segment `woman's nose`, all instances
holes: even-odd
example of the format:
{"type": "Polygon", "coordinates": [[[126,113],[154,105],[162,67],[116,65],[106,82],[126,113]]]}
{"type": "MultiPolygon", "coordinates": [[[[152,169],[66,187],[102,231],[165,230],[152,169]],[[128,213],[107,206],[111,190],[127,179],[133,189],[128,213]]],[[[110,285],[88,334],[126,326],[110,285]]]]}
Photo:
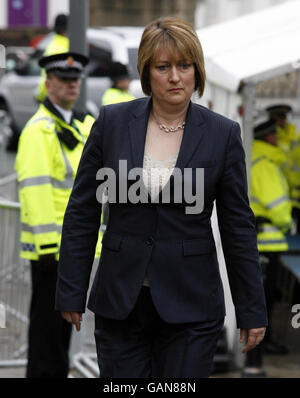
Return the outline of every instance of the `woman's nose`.
{"type": "Polygon", "coordinates": [[[169,77],[170,81],[178,82],[180,79],[177,68],[175,67],[177,66],[172,66],[170,70],[170,75],[169,77]]]}

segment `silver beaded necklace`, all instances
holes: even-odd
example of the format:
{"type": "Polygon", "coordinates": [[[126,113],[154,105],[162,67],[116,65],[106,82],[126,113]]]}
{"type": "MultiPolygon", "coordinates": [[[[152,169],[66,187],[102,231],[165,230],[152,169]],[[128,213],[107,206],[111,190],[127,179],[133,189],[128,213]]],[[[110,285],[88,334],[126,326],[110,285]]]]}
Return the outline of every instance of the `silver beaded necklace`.
{"type": "Polygon", "coordinates": [[[167,126],[158,121],[154,115],[153,111],[152,113],[153,117],[158,126],[159,126],[160,130],[162,130],[167,133],[171,133],[176,132],[179,130],[184,130],[184,127],[186,122],[184,120],[184,122],[180,124],[175,127],[171,126],[167,126]]]}

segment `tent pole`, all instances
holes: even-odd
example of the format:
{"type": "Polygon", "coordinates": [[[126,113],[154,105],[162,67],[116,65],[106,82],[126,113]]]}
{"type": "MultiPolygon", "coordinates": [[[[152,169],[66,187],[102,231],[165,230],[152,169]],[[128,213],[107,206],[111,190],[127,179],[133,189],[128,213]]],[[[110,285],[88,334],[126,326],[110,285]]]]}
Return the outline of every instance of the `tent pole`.
{"type": "MultiPolygon", "coordinates": [[[[248,186],[248,195],[250,198],[250,176],[251,166],[252,144],[253,140],[252,136],[253,124],[253,120],[255,100],[255,85],[247,83],[243,87],[241,95],[242,95],[243,106],[244,112],[243,111],[242,130],[242,134],[243,144],[246,156],[246,163],[248,186]]],[[[239,331],[236,330],[235,335],[233,350],[233,361],[235,365],[238,369],[243,369],[245,362],[245,356],[242,354],[241,349],[239,342],[239,331]]]]}
{"type": "Polygon", "coordinates": [[[248,83],[244,85],[242,93],[243,101],[243,110],[244,108],[243,117],[243,125],[242,127],[243,131],[242,135],[244,148],[246,156],[246,164],[248,184],[248,194],[250,194],[251,156],[252,154],[253,132],[253,127],[254,121],[253,114],[254,116],[255,96],[255,85],[252,83],[248,83]]]}

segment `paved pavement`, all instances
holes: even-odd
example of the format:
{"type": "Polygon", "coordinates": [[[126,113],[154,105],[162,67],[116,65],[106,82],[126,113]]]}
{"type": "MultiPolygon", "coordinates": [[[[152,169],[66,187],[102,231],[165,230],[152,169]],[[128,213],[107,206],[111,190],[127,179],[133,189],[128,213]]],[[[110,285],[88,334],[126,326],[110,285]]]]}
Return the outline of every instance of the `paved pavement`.
{"type": "MultiPolygon", "coordinates": [[[[294,329],[291,325],[288,314],[289,306],[285,303],[275,305],[274,318],[274,329],[276,329],[276,339],[287,345],[289,349],[289,354],[280,356],[270,355],[264,357],[264,369],[266,372],[268,378],[287,378],[300,379],[300,328],[294,329]]],[[[24,378],[25,374],[25,367],[6,368],[0,367],[0,378],[24,378]]],[[[240,378],[240,369],[229,369],[228,371],[221,373],[216,373],[211,376],[211,378],[240,378]]],[[[87,332],[87,338],[91,343],[93,334],[92,327],[92,318],[90,314],[86,320],[89,324],[89,328],[87,332]]],[[[70,373],[70,377],[81,378],[84,376],[77,369],[72,369],[70,373]]],[[[90,343],[88,350],[90,352],[94,352],[95,348],[90,343]]]]}
{"type": "MultiPolygon", "coordinates": [[[[271,356],[265,357],[264,362],[264,369],[267,373],[267,378],[295,378],[300,379],[300,362],[299,355],[295,356],[289,355],[286,359],[281,356],[271,356]]],[[[25,378],[25,367],[16,367],[14,368],[0,368],[0,378],[25,378]]],[[[214,378],[240,378],[240,370],[233,370],[228,372],[224,373],[215,374],[210,377],[214,378]]],[[[73,369],[70,373],[70,377],[83,377],[80,373],[73,369]]]]}

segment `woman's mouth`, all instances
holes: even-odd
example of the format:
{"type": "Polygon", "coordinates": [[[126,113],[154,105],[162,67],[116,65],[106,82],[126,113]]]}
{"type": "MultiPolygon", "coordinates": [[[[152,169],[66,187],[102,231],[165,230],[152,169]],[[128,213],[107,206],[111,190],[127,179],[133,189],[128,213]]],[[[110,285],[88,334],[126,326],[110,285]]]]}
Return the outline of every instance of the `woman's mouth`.
{"type": "Polygon", "coordinates": [[[170,89],[169,92],[176,93],[180,92],[182,89],[183,88],[172,88],[174,89],[170,89]]]}

